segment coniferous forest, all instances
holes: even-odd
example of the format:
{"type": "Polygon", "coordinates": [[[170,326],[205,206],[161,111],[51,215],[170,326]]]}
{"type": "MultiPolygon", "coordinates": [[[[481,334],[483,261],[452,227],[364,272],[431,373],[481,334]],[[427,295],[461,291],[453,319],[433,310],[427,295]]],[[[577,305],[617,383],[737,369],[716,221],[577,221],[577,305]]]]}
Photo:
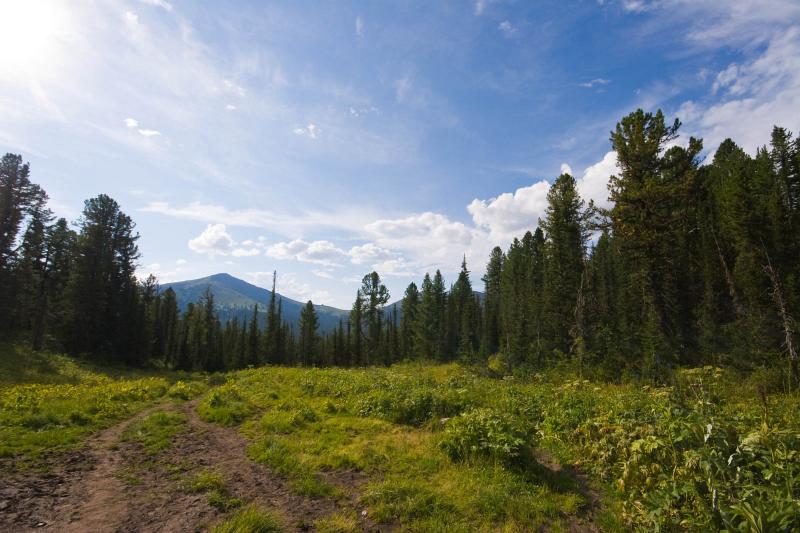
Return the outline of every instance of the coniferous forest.
{"type": "Polygon", "coordinates": [[[411,282],[398,304],[387,306],[390,296],[377,271],[365,275],[348,319],[323,338],[312,302],[303,310],[297,330],[283,321],[274,283],[265,324],[259,323],[257,308],[249,320],[220,323],[211,291],[180,314],[173,290],[160,291],[157,278],[137,279],[138,235],[134,222],[113,199],[103,194],[85,201],[82,216],[74,223],[52,217],[47,197],[21,155],[5,154],[0,171],[0,324],[4,337],[27,343],[35,350],[47,348],[140,366],[155,362],[177,369],[228,370],[268,364],[319,366],[385,365],[411,359],[475,362],[488,360],[505,373],[568,364],[610,378],[624,374],[658,382],[675,366],[731,365],[745,369],[765,366],[783,368],[788,385],[799,386],[796,320],[800,310],[800,140],[778,126],[753,158],[729,138],[712,154],[705,154],[702,139],[679,139],[680,121],[669,122],[662,114],[637,110],[619,121],[609,137],[618,158],[619,173],[610,179],[608,193],[614,207],[603,211],[579,197],[574,177],[564,173],[551,182],[546,214],[506,249],[493,248],[481,280],[473,279],[466,261],[449,286],[440,272],[426,274],[419,285],[411,282]]]}

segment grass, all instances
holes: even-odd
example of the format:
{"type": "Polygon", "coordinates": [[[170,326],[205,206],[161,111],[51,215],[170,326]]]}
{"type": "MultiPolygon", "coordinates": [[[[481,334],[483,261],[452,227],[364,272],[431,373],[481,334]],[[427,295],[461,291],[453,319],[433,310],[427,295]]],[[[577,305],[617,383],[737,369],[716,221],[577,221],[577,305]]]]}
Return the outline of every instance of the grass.
{"type": "Polygon", "coordinates": [[[339,512],[330,516],[316,520],[313,525],[319,533],[355,533],[361,530],[357,517],[353,513],[339,512]]]}
{"type": "Polygon", "coordinates": [[[281,519],[275,513],[264,510],[254,506],[247,506],[234,513],[231,517],[213,528],[212,533],[278,533],[284,530],[281,519]]]}
{"type": "Polygon", "coordinates": [[[222,512],[226,512],[241,507],[242,503],[239,499],[230,496],[223,478],[221,474],[217,472],[204,471],[199,472],[184,480],[180,487],[184,492],[191,493],[201,493],[205,494],[210,505],[222,512]]]}
{"type": "MultiPolygon", "coordinates": [[[[489,391],[480,386],[468,391],[464,386],[475,378],[457,367],[403,366],[390,369],[354,370],[312,370],[277,368],[242,371],[233,375],[237,396],[234,403],[247,403],[252,414],[241,427],[251,440],[250,456],[288,478],[296,492],[308,496],[339,496],[354,488],[338,482],[337,472],[359,471],[365,484],[357,489],[371,519],[381,523],[397,523],[410,530],[451,530],[524,529],[559,523],[562,519],[578,513],[584,499],[561,478],[541,476],[525,467],[480,454],[468,461],[454,461],[440,444],[449,421],[443,419],[481,404],[489,391]]],[[[502,438],[494,444],[501,446],[508,443],[502,438]]],[[[222,403],[215,409],[228,410],[222,403]]]]}
{"type": "Polygon", "coordinates": [[[86,436],[112,425],[161,400],[177,380],[184,380],[197,393],[200,387],[205,388],[205,377],[191,374],[133,370],[119,367],[101,367],[56,354],[33,352],[23,347],[0,344],[0,457],[13,458],[15,468],[30,465],[45,452],[65,451],[79,446],[86,436]]]}
{"type": "Polygon", "coordinates": [[[146,452],[152,455],[168,449],[172,444],[174,437],[187,430],[186,418],[183,414],[157,411],[129,425],[122,434],[122,440],[130,442],[136,442],[143,446],[146,452]]]}
{"type": "MultiPolygon", "coordinates": [[[[569,529],[586,517],[587,490],[601,494],[603,505],[590,517],[606,531],[673,529],[709,530],[742,528],[747,523],[767,522],[779,531],[797,527],[800,462],[800,396],[769,388],[761,375],[743,376],[733,371],[713,368],[678,370],[670,387],[655,387],[635,383],[613,384],[576,378],[573,372],[557,371],[515,379],[497,379],[454,365],[413,364],[363,370],[275,368],[248,370],[229,374],[225,393],[203,401],[204,417],[236,425],[251,439],[250,456],[288,478],[296,492],[313,497],[339,497],[354,490],[371,520],[415,531],[457,531],[569,529]],[[537,450],[542,450],[566,467],[552,470],[536,461],[537,450]],[[570,471],[575,467],[591,475],[591,487],[570,471]],[[357,486],[347,486],[354,470],[362,480],[357,486]]],[[[347,514],[330,521],[335,531],[335,521],[346,522],[347,514]]]]}
{"type": "MultiPolygon", "coordinates": [[[[483,531],[574,530],[589,519],[606,531],[653,530],[749,530],[789,531],[800,529],[800,394],[782,391],[780,375],[770,369],[747,374],[714,367],[675,370],[668,386],[592,381],[567,368],[511,378],[492,377],[491,370],[453,365],[405,364],[389,368],[339,369],[262,368],[209,376],[104,369],[59,356],[0,346],[0,456],[14,457],[14,464],[78,445],[83,438],[165,398],[181,401],[202,394],[197,410],[204,420],[235,428],[249,439],[248,455],[286,478],[294,492],[308,497],[335,499],[341,511],[314,522],[319,531],[350,531],[360,526],[358,513],[365,509],[368,520],[409,531],[483,531]],[[601,508],[589,513],[587,495],[601,499],[601,508]]],[[[182,482],[183,491],[205,494],[210,504],[232,516],[218,531],[275,531],[282,526],[277,517],[230,497],[220,473],[200,472],[182,482]]],[[[160,410],[133,424],[125,434],[154,454],[166,448],[186,422],[178,415],[160,410]]]]}

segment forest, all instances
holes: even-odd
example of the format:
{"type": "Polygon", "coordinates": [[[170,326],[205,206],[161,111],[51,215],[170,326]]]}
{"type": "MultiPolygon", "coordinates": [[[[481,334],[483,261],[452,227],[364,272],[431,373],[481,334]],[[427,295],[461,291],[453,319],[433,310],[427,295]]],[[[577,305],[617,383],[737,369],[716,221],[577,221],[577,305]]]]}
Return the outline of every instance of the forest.
{"type": "Polygon", "coordinates": [[[390,296],[377,271],[365,275],[348,319],[329,335],[319,336],[313,304],[308,302],[296,329],[283,321],[274,283],[265,324],[259,324],[255,308],[251,320],[220,323],[211,291],[181,314],[171,289],[160,291],[157,278],[137,279],[138,235],[134,222],[111,197],[102,194],[86,201],[81,218],[72,224],[51,214],[46,192],[32,180],[30,168],[21,155],[5,154],[0,171],[0,323],[3,337],[27,344],[35,350],[45,348],[138,366],[156,364],[182,370],[229,370],[269,364],[342,367],[389,364],[411,360],[486,362],[507,375],[566,364],[605,379],[635,378],[662,383],[673,368],[711,364],[746,369],[762,367],[778,369],[787,388],[799,385],[796,321],[800,308],[800,139],[776,125],[768,142],[752,157],[729,138],[705,158],[702,139],[679,142],[680,121],[668,122],[662,113],[637,110],[617,123],[609,138],[621,171],[608,182],[612,209],[600,209],[580,198],[574,177],[563,173],[551,183],[546,214],[506,249],[493,248],[480,283],[472,279],[466,261],[449,288],[439,270],[408,286],[399,305],[387,306],[390,296]]]}

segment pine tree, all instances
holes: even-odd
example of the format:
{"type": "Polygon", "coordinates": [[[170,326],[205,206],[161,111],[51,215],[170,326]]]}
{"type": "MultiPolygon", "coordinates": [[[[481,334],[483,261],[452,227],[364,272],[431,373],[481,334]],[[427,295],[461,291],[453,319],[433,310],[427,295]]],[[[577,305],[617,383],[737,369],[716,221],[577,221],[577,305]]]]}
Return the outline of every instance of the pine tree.
{"type": "Polygon", "coordinates": [[[317,335],[318,325],[318,318],[313,303],[309,300],[301,312],[299,320],[299,329],[298,350],[299,360],[302,365],[307,366],[315,365],[320,362],[318,352],[318,339],[317,335]]]}
{"type": "Polygon", "coordinates": [[[581,327],[576,321],[576,304],[582,295],[581,284],[584,269],[585,249],[589,231],[588,223],[591,215],[577,191],[575,179],[568,174],[562,174],[552,185],[547,195],[548,203],[544,220],[539,222],[546,235],[543,296],[544,294],[543,323],[547,325],[547,337],[552,347],[564,353],[570,353],[579,341],[584,342],[583,336],[575,333],[581,327]]]}
{"type": "Polygon", "coordinates": [[[415,357],[418,353],[416,344],[417,338],[415,333],[418,326],[418,312],[420,296],[416,284],[412,282],[407,286],[401,306],[401,315],[399,337],[399,347],[400,357],[404,359],[415,357]]]}
{"type": "Polygon", "coordinates": [[[86,201],[80,226],[74,269],[69,288],[70,310],[69,328],[71,336],[69,347],[73,353],[85,352],[122,355],[127,362],[137,362],[138,355],[130,349],[136,347],[135,336],[136,332],[131,330],[131,325],[135,324],[137,283],[134,276],[135,263],[139,256],[136,242],[140,236],[134,233],[135,224],[128,216],[121,212],[117,203],[105,194],[86,201]]]}
{"type": "Polygon", "coordinates": [[[495,353],[500,347],[500,327],[501,279],[504,259],[504,255],[500,247],[495,247],[492,251],[486,269],[486,275],[481,279],[484,283],[485,301],[485,308],[481,341],[481,353],[484,357],[495,353]]]}
{"type": "Polygon", "coordinates": [[[361,296],[364,305],[363,316],[366,323],[367,333],[366,355],[367,357],[366,364],[372,364],[380,361],[385,362],[386,355],[380,353],[381,343],[381,335],[383,327],[383,306],[389,301],[390,295],[388,290],[382,282],[378,273],[374,271],[362,278],[361,296]]]}
{"type": "Polygon", "coordinates": [[[352,355],[351,360],[351,364],[358,366],[366,364],[363,352],[363,342],[364,338],[363,327],[364,319],[363,315],[364,307],[364,302],[360,289],[356,295],[356,299],[352,307],[349,318],[349,338],[350,350],[352,355]]]}

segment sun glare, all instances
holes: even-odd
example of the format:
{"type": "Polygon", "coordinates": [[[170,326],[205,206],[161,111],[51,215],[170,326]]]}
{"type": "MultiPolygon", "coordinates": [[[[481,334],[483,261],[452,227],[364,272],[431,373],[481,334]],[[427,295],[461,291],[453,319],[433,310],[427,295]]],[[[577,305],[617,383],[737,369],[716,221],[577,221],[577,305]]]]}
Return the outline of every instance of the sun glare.
{"type": "Polygon", "coordinates": [[[43,0],[1,0],[0,5],[0,73],[4,76],[38,76],[46,74],[46,70],[52,66],[58,55],[59,38],[66,33],[68,18],[62,5],[53,1],[43,0]]]}

